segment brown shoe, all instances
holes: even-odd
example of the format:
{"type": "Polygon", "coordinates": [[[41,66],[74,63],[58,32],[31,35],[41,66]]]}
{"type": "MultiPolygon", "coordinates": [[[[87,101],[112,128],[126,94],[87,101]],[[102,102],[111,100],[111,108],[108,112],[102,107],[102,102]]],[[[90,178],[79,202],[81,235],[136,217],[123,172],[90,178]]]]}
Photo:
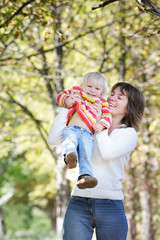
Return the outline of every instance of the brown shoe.
{"type": "Polygon", "coordinates": [[[82,175],[81,177],[80,175],[78,182],[77,181],[77,186],[79,189],[94,188],[97,184],[98,183],[97,179],[89,175],[82,175]]]}
{"type": "Polygon", "coordinates": [[[77,157],[76,153],[72,151],[72,152],[67,153],[65,156],[65,161],[69,169],[70,168],[71,169],[76,167],[77,163],[77,157]]]}

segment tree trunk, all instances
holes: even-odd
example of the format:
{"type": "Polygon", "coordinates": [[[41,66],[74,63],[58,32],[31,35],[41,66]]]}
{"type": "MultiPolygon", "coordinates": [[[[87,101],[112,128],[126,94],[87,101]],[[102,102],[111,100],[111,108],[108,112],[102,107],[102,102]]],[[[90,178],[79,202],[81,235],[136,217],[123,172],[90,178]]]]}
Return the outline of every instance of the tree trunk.
{"type": "Polygon", "coordinates": [[[141,199],[142,213],[142,217],[143,233],[143,240],[154,240],[154,234],[152,220],[151,202],[151,198],[149,194],[146,190],[143,190],[141,193],[141,199]]]}
{"type": "Polygon", "coordinates": [[[137,234],[136,223],[135,219],[136,213],[138,210],[139,195],[136,190],[135,172],[135,169],[133,165],[132,166],[132,161],[129,161],[128,167],[128,171],[127,184],[128,190],[127,188],[128,195],[126,199],[126,205],[127,205],[129,210],[128,211],[127,215],[128,223],[128,231],[127,240],[136,240],[137,238],[137,234]]]}
{"type": "MultiPolygon", "coordinates": [[[[70,189],[69,182],[66,177],[66,167],[63,160],[61,154],[61,150],[59,153],[59,149],[56,149],[57,156],[56,163],[55,171],[56,175],[56,185],[57,189],[56,204],[56,218],[57,240],[61,240],[62,238],[62,225],[65,212],[68,202],[70,194],[70,189]]],[[[62,6],[61,0],[54,5],[53,13],[55,17],[55,23],[54,27],[56,30],[54,34],[54,44],[55,48],[54,53],[54,61],[55,79],[54,83],[55,87],[55,91],[54,92],[56,98],[56,94],[63,90],[64,80],[62,76],[63,64],[63,50],[61,45],[61,41],[57,33],[61,33],[61,4],[62,6]]],[[[57,109],[56,108],[55,113],[57,113],[57,109]]]]}
{"type": "MultiPolygon", "coordinates": [[[[141,196],[140,201],[141,199],[142,217],[143,235],[143,240],[153,240],[155,239],[154,234],[153,223],[152,219],[153,219],[152,205],[151,201],[152,191],[152,187],[150,184],[150,178],[149,178],[151,174],[151,166],[146,161],[145,165],[144,170],[145,168],[145,174],[143,190],[141,192],[141,196]]],[[[148,156],[149,158],[151,157],[149,156],[148,156]]]]}
{"type": "Polygon", "coordinates": [[[70,194],[70,190],[69,181],[67,180],[66,173],[67,168],[64,166],[64,162],[62,158],[63,157],[59,157],[57,162],[55,170],[56,174],[56,178],[57,182],[56,183],[57,190],[56,201],[56,209],[57,217],[56,221],[57,225],[57,240],[61,240],[62,238],[62,230],[63,220],[67,205],[69,200],[70,194]]]}
{"type": "MultiPolygon", "coordinates": [[[[127,51],[126,40],[123,32],[123,28],[124,30],[126,26],[126,20],[124,16],[123,15],[120,21],[121,23],[121,28],[120,33],[119,40],[121,47],[120,52],[121,50],[121,55],[119,61],[119,75],[120,81],[124,81],[126,72],[126,59],[127,51]]],[[[125,6],[125,2],[123,1],[121,2],[120,3],[120,10],[121,12],[125,12],[126,11],[125,6]]]]}
{"type": "Polygon", "coordinates": [[[51,221],[52,229],[55,233],[56,231],[56,205],[55,207],[56,203],[56,199],[53,199],[53,202],[52,200],[50,201],[48,209],[45,209],[45,213],[47,214],[51,221]]]}
{"type": "Polygon", "coordinates": [[[4,228],[3,215],[2,209],[0,207],[0,237],[3,237],[4,235],[4,228]]]}

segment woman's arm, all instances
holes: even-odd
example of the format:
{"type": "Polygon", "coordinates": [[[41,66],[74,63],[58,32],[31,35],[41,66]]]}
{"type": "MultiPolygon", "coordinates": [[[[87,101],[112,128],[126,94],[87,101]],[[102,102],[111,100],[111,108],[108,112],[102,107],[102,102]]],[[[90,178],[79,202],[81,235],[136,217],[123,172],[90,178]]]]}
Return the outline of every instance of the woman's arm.
{"type": "Polygon", "coordinates": [[[96,133],[96,138],[99,150],[100,153],[103,159],[108,160],[112,160],[120,157],[124,155],[129,154],[133,151],[136,145],[137,141],[137,132],[132,128],[122,128],[114,130],[110,136],[108,134],[108,130],[105,130],[97,134],[96,133]]]}
{"type": "Polygon", "coordinates": [[[55,146],[61,143],[62,141],[62,132],[66,125],[67,119],[68,109],[64,108],[62,108],[60,112],[55,118],[53,123],[50,129],[48,139],[48,143],[53,146],[55,146]]]}

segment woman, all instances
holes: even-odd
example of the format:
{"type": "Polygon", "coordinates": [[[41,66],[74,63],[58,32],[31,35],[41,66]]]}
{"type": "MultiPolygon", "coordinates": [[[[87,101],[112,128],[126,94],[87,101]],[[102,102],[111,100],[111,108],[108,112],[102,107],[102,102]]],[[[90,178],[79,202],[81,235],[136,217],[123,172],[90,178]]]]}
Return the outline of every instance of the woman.
{"type": "MultiPolygon", "coordinates": [[[[124,166],[134,148],[135,148],[137,140],[137,132],[139,128],[145,105],[144,97],[137,89],[130,84],[123,82],[119,82],[113,86],[111,93],[107,100],[109,104],[112,117],[112,124],[109,130],[105,130],[95,135],[95,140],[93,157],[92,162],[94,175],[97,179],[98,183],[96,187],[92,189],[87,189],[81,190],[74,186],[64,219],[63,230],[63,240],[92,240],[93,229],[95,228],[96,236],[97,240],[126,240],[128,227],[126,217],[122,200],[124,199],[121,182],[124,177],[124,166]]],[[[50,130],[48,141],[51,145],[55,145],[61,142],[61,135],[66,122],[67,110],[63,109],[57,117],[50,130]]],[[[97,117],[100,111],[97,107],[97,117]]]]}

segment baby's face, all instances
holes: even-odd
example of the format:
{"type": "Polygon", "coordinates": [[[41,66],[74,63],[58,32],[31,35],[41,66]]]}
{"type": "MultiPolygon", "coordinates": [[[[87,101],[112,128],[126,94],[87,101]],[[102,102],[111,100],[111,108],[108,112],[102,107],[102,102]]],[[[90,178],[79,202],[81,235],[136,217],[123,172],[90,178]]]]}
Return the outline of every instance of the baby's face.
{"type": "Polygon", "coordinates": [[[86,85],[83,87],[83,91],[90,97],[92,98],[96,97],[98,97],[96,98],[101,97],[103,89],[102,83],[97,81],[93,79],[88,78],[86,85]]]}

